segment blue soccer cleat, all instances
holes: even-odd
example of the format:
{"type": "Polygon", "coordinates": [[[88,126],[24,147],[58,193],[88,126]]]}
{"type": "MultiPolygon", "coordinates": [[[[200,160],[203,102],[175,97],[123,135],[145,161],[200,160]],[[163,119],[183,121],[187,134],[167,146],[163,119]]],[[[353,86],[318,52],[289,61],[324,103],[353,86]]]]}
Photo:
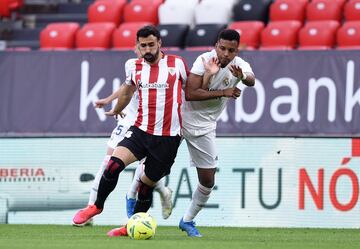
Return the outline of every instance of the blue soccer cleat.
{"type": "Polygon", "coordinates": [[[136,202],[136,199],[130,198],[127,197],[127,194],[126,197],[126,209],[128,218],[129,218],[134,214],[134,210],[136,202]]]}
{"type": "Polygon", "coordinates": [[[195,222],[194,221],[186,222],[183,221],[183,217],[180,221],[179,226],[179,228],[183,231],[187,232],[187,235],[191,237],[202,237],[202,236],[195,226],[195,222]]]}

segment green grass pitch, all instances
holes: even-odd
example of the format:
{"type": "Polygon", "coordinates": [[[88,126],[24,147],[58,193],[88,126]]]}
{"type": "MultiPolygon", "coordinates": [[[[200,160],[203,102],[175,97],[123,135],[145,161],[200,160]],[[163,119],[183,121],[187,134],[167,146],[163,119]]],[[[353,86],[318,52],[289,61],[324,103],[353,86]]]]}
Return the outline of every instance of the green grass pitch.
{"type": "Polygon", "coordinates": [[[148,249],[170,249],[174,248],[189,249],[260,249],[264,248],[269,249],[277,249],[281,248],[294,249],[360,249],[360,229],[311,229],[247,228],[202,227],[198,228],[204,236],[203,238],[190,238],[176,227],[158,227],[155,238],[144,241],[137,241],[124,237],[108,238],[105,233],[113,227],[107,226],[99,226],[78,228],[76,227],[61,225],[0,225],[0,249],[66,249],[70,248],[83,249],[115,249],[120,248],[131,249],[135,248],[148,249]]]}

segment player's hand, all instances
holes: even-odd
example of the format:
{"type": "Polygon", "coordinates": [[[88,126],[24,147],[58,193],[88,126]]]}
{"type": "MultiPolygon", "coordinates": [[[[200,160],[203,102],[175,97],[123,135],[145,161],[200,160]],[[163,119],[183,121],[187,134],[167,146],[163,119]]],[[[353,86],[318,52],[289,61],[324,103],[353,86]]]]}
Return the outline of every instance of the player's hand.
{"type": "Polygon", "coordinates": [[[119,117],[123,118],[127,115],[126,114],[122,112],[118,113],[114,111],[116,110],[112,109],[109,111],[105,112],[105,115],[108,116],[113,116],[117,119],[119,117]]]}
{"type": "Polygon", "coordinates": [[[224,95],[224,97],[231,97],[235,99],[239,97],[241,93],[241,90],[240,89],[236,87],[232,87],[232,88],[223,89],[224,95]]]}
{"type": "Polygon", "coordinates": [[[106,98],[104,99],[100,99],[96,101],[95,100],[94,107],[97,108],[102,108],[106,105],[109,104],[109,103],[106,98]]]}
{"type": "Polygon", "coordinates": [[[220,69],[220,63],[218,59],[219,58],[212,57],[207,63],[203,57],[201,57],[206,73],[210,73],[208,74],[213,75],[217,73],[220,69]]]}
{"type": "Polygon", "coordinates": [[[243,76],[243,74],[242,70],[239,66],[235,65],[231,65],[230,64],[229,69],[234,76],[240,80],[243,76]]]}

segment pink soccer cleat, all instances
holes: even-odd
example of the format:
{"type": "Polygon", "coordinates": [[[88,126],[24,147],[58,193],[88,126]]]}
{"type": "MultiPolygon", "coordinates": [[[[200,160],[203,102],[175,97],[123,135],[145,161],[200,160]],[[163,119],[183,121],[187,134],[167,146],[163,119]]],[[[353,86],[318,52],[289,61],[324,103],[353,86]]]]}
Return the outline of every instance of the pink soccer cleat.
{"type": "Polygon", "coordinates": [[[116,228],[115,228],[109,231],[107,234],[109,237],[124,236],[128,236],[127,230],[126,226],[122,226],[124,227],[116,228]]]}
{"type": "Polygon", "coordinates": [[[101,213],[102,211],[103,210],[98,208],[94,205],[88,205],[86,208],[79,210],[76,214],[73,219],[73,223],[71,223],[75,226],[83,226],[90,222],[91,222],[93,216],[94,216],[101,213]]]}

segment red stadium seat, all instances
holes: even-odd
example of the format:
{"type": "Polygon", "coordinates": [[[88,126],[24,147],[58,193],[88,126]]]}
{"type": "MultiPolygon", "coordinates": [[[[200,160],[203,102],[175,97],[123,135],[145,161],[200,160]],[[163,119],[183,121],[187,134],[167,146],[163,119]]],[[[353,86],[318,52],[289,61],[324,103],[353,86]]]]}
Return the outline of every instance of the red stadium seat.
{"type": "Polygon", "coordinates": [[[345,4],[344,10],[344,14],[345,18],[347,21],[351,21],[360,20],[360,0],[351,0],[345,4]]]}
{"type": "Polygon", "coordinates": [[[305,26],[299,31],[299,49],[304,50],[310,50],[329,49],[333,48],[335,44],[336,31],[340,24],[336,21],[329,20],[331,21],[317,21],[307,22],[305,26]]]}
{"type": "Polygon", "coordinates": [[[70,22],[66,23],[52,23],[47,25],[46,28],[41,31],[40,36],[40,49],[44,50],[55,49],[55,50],[60,49],[71,49],[75,47],[75,36],[80,27],[78,23],[70,22]]]}
{"type": "Polygon", "coordinates": [[[338,29],[337,34],[337,41],[338,49],[360,49],[360,21],[347,21],[349,22],[344,22],[343,26],[338,29]]]}
{"type": "Polygon", "coordinates": [[[276,0],[270,7],[270,20],[273,21],[295,20],[302,22],[304,21],[305,15],[305,10],[306,2],[297,1],[291,0],[276,0]]]}
{"type": "Polygon", "coordinates": [[[126,1],[124,0],[111,1],[107,0],[100,0],[91,4],[88,9],[88,18],[89,22],[112,22],[117,25],[119,25],[122,20],[123,10],[126,3],[126,1]]]}
{"type": "MultiPolygon", "coordinates": [[[[324,0],[327,1],[338,4],[342,7],[343,7],[343,6],[348,0],[324,0]]],[[[324,1],[322,0],[310,0],[313,2],[324,1]]],[[[353,0],[350,0],[351,1],[353,0]]]]}
{"type": "Polygon", "coordinates": [[[89,49],[100,50],[107,49],[111,47],[111,40],[112,34],[115,29],[115,24],[110,22],[106,23],[87,23],[77,32],[76,39],[76,47],[79,49],[89,49]]]}
{"type": "Polygon", "coordinates": [[[301,22],[297,21],[276,21],[272,22],[269,22],[265,29],[261,33],[261,45],[260,49],[265,50],[283,50],[294,49],[297,44],[297,34],[301,26],[301,22]]]}
{"type": "Polygon", "coordinates": [[[328,0],[317,0],[309,3],[306,8],[306,19],[309,21],[334,20],[339,21],[341,21],[342,17],[342,4],[340,1],[328,0]]]}
{"type": "Polygon", "coordinates": [[[21,7],[23,6],[23,0],[0,0],[0,17],[11,17],[11,12],[17,10],[21,7]]]}
{"type": "Polygon", "coordinates": [[[255,49],[259,47],[260,43],[260,36],[261,32],[264,28],[264,23],[260,21],[237,21],[239,22],[234,22],[229,25],[228,28],[234,29],[238,31],[240,35],[240,47],[244,48],[245,49],[255,49]]]}
{"type": "Polygon", "coordinates": [[[113,36],[113,47],[114,49],[118,49],[129,50],[134,49],[136,42],[136,34],[139,29],[144,26],[152,23],[142,22],[135,22],[133,23],[124,23],[122,24],[114,31],[113,36]]]}
{"type": "Polygon", "coordinates": [[[159,5],[150,5],[147,3],[143,1],[134,1],[136,2],[131,2],[126,5],[124,11],[124,22],[149,22],[155,25],[157,25],[159,21],[158,16],[158,11],[159,5]]]}

